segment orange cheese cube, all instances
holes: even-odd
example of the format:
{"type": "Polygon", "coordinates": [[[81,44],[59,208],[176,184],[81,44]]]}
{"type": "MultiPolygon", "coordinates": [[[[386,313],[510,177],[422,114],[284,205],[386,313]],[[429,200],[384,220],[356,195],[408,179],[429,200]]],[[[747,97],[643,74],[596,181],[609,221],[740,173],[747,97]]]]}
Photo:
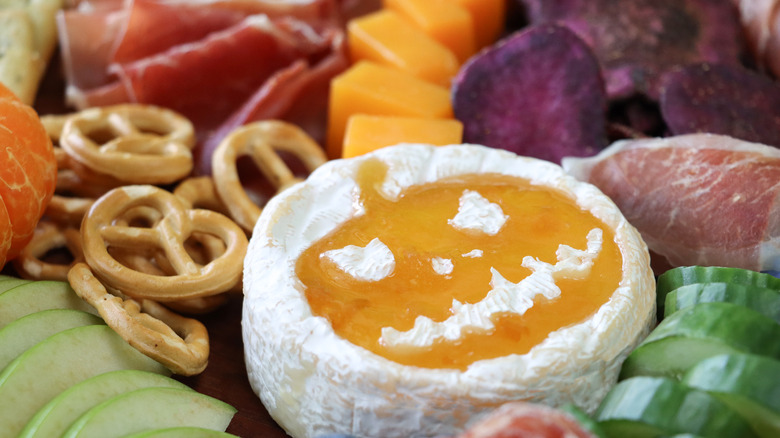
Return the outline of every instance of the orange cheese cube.
{"type": "Polygon", "coordinates": [[[395,11],[410,21],[426,33],[450,49],[456,56],[461,64],[476,52],[475,31],[474,21],[470,12],[450,0],[383,0],[384,7],[395,11]]]}
{"type": "Polygon", "coordinates": [[[507,12],[506,0],[451,0],[456,4],[464,8],[470,12],[474,21],[477,50],[496,42],[504,30],[507,12]]]}
{"type": "Polygon", "coordinates": [[[440,146],[451,144],[458,144],[462,142],[463,125],[460,121],[453,119],[429,119],[389,116],[375,116],[359,114],[349,118],[345,134],[342,157],[347,158],[362,155],[380,148],[401,143],[420,143],[440,146]]]}
{"type": "Polygon", "coordinates": [[[327,151],[330,158],[340,158],[344,134],[349,117],[355,114],[386,115],[427,118],[453,118],[453,113],[448,89],[422,80],[405,72],[362,60],[331,81],[328,118],[327,151]]]}
{"type": "Polygon", "coordinates": [[[348,44],[352,61],[367,60],[396,68],[428,81],[448,87],[451,79],[457,72],[460,64],[453,52],[395,12],[385,9],[353,20],[348,23],[348,44]]]}

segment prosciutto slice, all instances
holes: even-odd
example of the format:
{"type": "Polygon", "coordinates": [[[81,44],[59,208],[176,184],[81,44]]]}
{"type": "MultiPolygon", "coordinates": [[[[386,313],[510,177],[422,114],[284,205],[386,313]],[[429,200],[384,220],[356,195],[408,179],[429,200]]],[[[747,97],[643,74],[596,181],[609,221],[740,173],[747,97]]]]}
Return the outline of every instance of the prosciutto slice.
{"type": "Polygon", "coordinates": [[[210,172],[209,152],[227,132],[249,121],[276,118],[299,123],[317,140],[321,140],[325,124],[326,103],[330,79],[349,67],[342,28],[345,18],[368,4],[375,8],[376,1],[361,3],[351,0],[272,1],[268,0],[82,0],[76,7],[62,11],[57,18],[66,83],[66,101],[76,109],[125,103],[153,104],[178,111],[195,124],[198,136],[198,145],[195,152],[199,158],[198,173],[210,172]]]}
{"type": "Polygon", "coordinates": [[[665,258],[671,266],[695,265],[730,266],[756,270],[776,270],[780,268],[780,149],[716,134],[692,134],[665,138],[617,141],[593,158],[563,158],[562,165],[566,171],[579,179],[596,185],[616,203],[631,224],[639,230],[651,251],[665,258]]]}

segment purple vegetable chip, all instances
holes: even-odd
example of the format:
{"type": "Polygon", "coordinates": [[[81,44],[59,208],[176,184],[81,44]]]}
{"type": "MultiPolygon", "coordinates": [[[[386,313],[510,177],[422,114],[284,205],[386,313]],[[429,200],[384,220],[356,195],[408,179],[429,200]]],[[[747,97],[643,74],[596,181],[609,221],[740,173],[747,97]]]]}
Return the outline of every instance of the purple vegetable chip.
{"type": "Polygon", "coordinates": [[[523,155],[559,163],[563,156],[591,156],[606,146],[606,97],[598,63],[588,46],[572,32],[563,27],[548,24],[530,27],[509,36],[494,46],[471,58],[461,69],[453,82],[452,94],[454,115],[464,126],[464,141],[507,150],[523,155]]]}
{"type": "Polygon", "coordinates": [[[552,22],[565,26],[574,31],[592,47],[602,66],[609,99],[619,99],[642,93],[654,101],[659,97],[660,76],[672,67],[700,62],[739,64],[744,51],[744,40],[737,7],[729,0],[519,0],[524,7],[528,20],[533,24],[552,22]]]}
{"type": "Polygon", "coordinates": [[[663,77],[660,103],[661,113],[671,133],[680,134],[706,132],[726,135],[748,141],[772,145],[780,147],[780,85],[768,77],[739,66],[702,63],[679,68],[669,72],[663,77]]]}

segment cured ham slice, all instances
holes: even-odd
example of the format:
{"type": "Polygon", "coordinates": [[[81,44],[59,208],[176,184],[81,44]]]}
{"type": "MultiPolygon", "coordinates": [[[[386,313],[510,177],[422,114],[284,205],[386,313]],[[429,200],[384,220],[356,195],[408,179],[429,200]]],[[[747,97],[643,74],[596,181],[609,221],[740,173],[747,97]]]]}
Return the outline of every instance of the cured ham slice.
{"type": "Polygon", "coordinates": [[[214,120],[224,120],[268,79],[277,71],[288,66],[298,59],[306,59],[320,49],[320,41],[281,23],[272,23],[265,15],[251,15],[236,25],[194,43],[179,45],[171,49],[128,64],[112,64],[108,70],[116,74],[135,101],[158,105],[173,109],[187,116],[197,126],[212,124],[214,120]],[[203,87],[208,87],[208,93],[201,91],[203,87]]]}
{"type": "Polygon", "coordinates": [[[665,138],[618,141],[594,157],[584,158],[564,157],[562,164],[565,170],[577,178],[596,185],[615,202],[629,221],[639,230],[651,251],[665,258],[671,266],[696,265],[729,266],[758,270],[777,270],[780,266],[780,149],[716,134],[691,134],[665,138]]]}
{"type": "Polygon", "coordinates": [[[330,79],[348,67],[343,31],[344,18],[365,8],[379,7],[376,1],[361,3],[353,0],[272,1],[268,0],[82,0],[76,7],[61,12],[58,21],[66,83],[66,101],[77,109],[123,103],[153,104],[176,110],[192,121],[197,128],[198,144],[195,153],[200,158],[197,170],[202,173],[210,172],[209,150],[230,130],[250,121],[275,118],[300,123],[317,141],[323,137],[326,102],[330,79]]]}
{"type": "Polygon", "coordinates": [[[214,131],[202,134],[202,147],[197,151],[196,162],[196,172],[204,174],[209,173],[211,168],[210,155],[225,136],[238,127],[257,120],[280,118],[300,126],[315,139],[325,138],[324,126],[321,122],[322,115],[327,111],[328,89],[330,79],[349,66],[345,40],[342,33],[334,34],[332,42],[333,53],[325,59],[315,65],[299,60],[287,67],[276,72],[214,131]]]}

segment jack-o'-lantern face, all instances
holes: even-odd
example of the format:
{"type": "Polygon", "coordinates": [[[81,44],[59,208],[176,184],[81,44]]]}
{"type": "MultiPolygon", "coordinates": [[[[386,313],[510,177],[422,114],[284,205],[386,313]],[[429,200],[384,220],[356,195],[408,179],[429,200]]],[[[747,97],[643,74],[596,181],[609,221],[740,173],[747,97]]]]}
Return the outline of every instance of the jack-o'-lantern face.
{"type": "Polygon", "coordinates": [[[309,247],[298,259],[296,270],[313,313],[327,318],[338,335],[377,354],[403,364],[434,368],[464,368],[478,360],[526,353],[554,330],[583,321],[609,299],[620,281],[622,258],[610,229],[564,194],[535,186],[522,179],[495,174],[467,175],[406,189],[398,199],[386,200],[374,187],[384,179],[385,171],[380,162],[366,161],[359,172],[360,201],[364,211],[309,247]]]}

